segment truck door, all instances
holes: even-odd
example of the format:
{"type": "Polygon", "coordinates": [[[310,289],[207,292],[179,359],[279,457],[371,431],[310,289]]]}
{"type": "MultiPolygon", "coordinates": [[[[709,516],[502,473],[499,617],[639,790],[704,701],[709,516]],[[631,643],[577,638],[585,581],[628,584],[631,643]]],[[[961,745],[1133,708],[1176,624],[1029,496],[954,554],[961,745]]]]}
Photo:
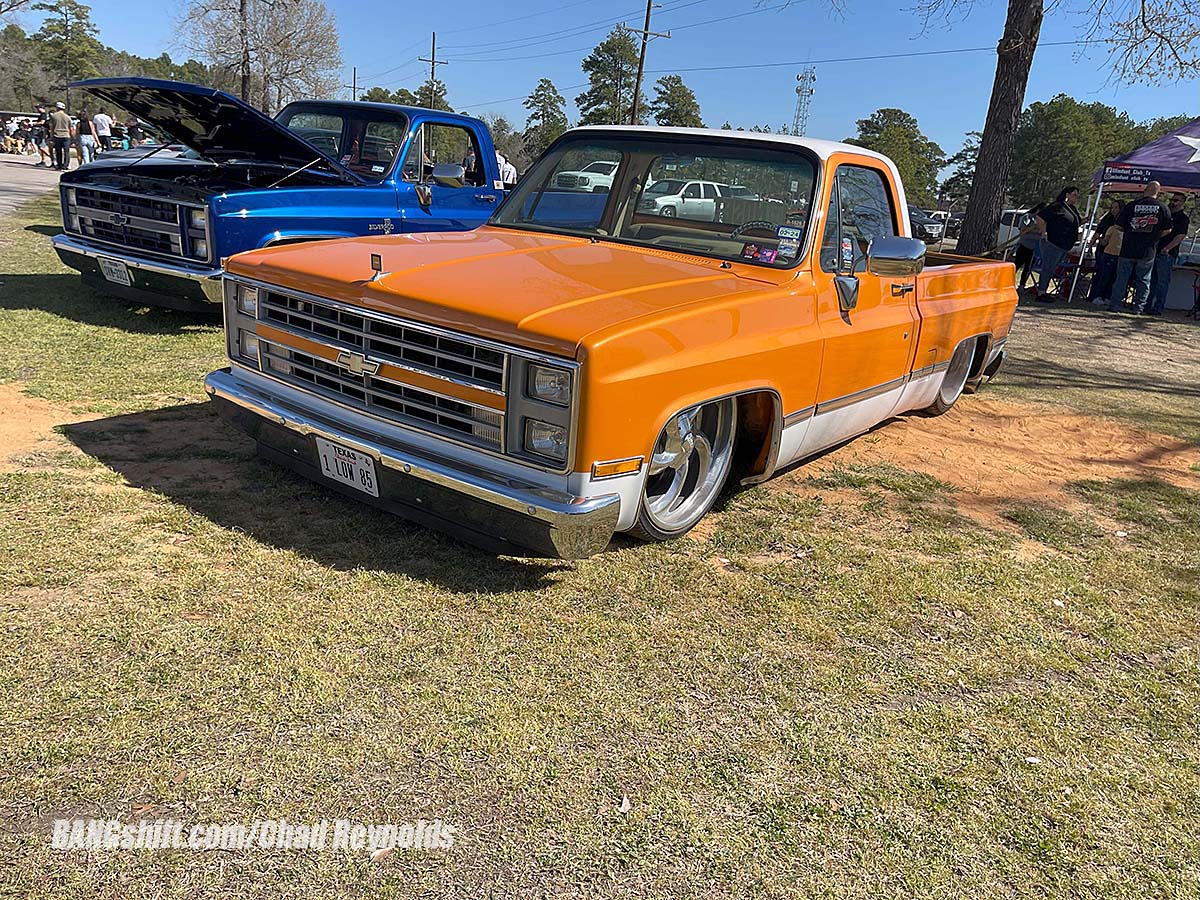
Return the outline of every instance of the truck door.
{"type": "Polygon", "coordinates": [[[872,239],[900,234],[900,211],[889,177],[883,168],[848,163],[837,165],[834,178],[829,181],[825,223],[814,276],[818,297],[818,319],[825,344],[815,415],[805,440],[806,451],[813,452],[865,431],[892,414],[909,373],[916,332],[915,278],[876,277],[866,270],[867,250],[872,239]],[[844,302],[839,291],[848,298],[856,293],[855,303],[844,302]]]}
{"type": "Polygon", "coordinates": [[[459,123],[424,120],[417,127],[409,143],[398,181],[398,204],[406,231],[460,231],[474,229],[488,220],[501,199],[502,192],[494,187],[489,177],[496,164],[494,160],[485,159],[477,136],[473,130],[459,123]],[[434,183],[432,169],[443,162],[464,166],[466,184],[458,189],[434,183]],[[430,200],[422,203],[422,193],[430,200]]]}

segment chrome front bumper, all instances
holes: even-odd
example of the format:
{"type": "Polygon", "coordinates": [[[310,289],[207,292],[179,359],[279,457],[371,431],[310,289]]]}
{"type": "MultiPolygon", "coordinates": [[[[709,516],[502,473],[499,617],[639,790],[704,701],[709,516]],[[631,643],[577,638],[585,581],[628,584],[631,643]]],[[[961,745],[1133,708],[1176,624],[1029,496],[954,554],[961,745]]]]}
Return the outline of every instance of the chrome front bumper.
{"type": "Polygon", "coordinates": [[[52,245],[67,264],[77,268],[65,255],[83,256],[92,259],[104,258],[122,261],[129,269],[157,276],[161,276],[195,282],[209,302],[219,305],[222,301],[221,268],[202,265],[194,267],[163,260],[156,260],[133,255],[119,247],[108,247],[90,244],[72,235],[64,233],[53,237],[52,245]]]}
{"type": "Polygon", "coordinates": [[[210,373],[205,380],[206,390],[223,416],[256,439],[263,455],[349,496],[443,530],[493,551],[569,559],[586,557],[605,549],[616,529],[621,501],[616,493],[583,498],[506,478],[485,470],[432,459],[404,448],[384,446],[370,436],[296,408],[235,378],[228,368],[210,373]],[[379,499],[324,478],[316,461],[316,435],[371,457],[378,463],[379,499]]]}

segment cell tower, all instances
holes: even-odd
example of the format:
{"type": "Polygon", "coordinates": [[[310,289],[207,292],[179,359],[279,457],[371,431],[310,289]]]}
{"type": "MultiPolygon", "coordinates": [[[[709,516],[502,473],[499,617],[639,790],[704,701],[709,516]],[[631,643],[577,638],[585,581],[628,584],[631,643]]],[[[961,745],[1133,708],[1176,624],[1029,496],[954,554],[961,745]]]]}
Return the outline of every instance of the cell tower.
{"type": "Polygon", "coordinates": [[[794,117],[791,134],[795,136],[802,136],[806,133],[812,98],[815,92],[815,83],[817,78],[815,66],[809,66],[796,76],[798,84],[795,91],[797,97],[794,117]]]}

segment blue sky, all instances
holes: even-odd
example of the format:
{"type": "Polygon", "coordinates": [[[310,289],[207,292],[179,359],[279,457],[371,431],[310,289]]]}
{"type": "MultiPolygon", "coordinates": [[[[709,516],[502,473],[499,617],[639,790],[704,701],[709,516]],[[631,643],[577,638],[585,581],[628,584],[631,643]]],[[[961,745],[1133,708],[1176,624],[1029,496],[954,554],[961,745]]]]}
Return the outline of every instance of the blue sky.
{"type": "MultiPolygon", "coordinates": [[[[652,41],[647,66],[649,83],[662,74],[678,71],[696,92],[709,126],[791,123],[797,64],[818,60],[818,77],[808,134],[838,140],[854,134],[856,121],[880,107],[897,106],[915,114],[923,131],[951,154],[960,147],[965,131],[982,128],[994,71],[996,42],[1002,30],[1005,4],[999,0],[980,0],[968,19],[947,27],[939,23],[921,35],[921,21],[904,8],[863,0],[845,0],[845,18],[833,16],[824,0],[800,0],[781,10],[782,0],[661,0],[651,28],[674,33],[672,39],[652,41]],[[855,62],[819,62],[827,59],[961,49],[989,48],[979,52],[855,62]],[[789,62],[786,66],[688,72],[691,68],[789,62]]],[[[386,3],[379,0],[325,0],[338,19],[349,85],[351,65],[358,65],[360,86],[417,87],[428,71],[415,57],[428,54],[430,30],[438,30],[439,57],[451,63],[439,68],[453,106],[473,113],[498,112],[523,125],[525,113],[520,102],[542,76],[551,77],[571,104],[585,80],[578,63],[617,20],[641,27],[643,0],[459,0],[453,3],[386,3]]],[[[1048,44],[1076,40],[1083,21],[1058,8],[1047,15],[1026,98],[1027,104],[1065,92],[1085,102],[1097,100],[1127,111],[1137,120],[1180,113],[1200,116],[1200,80],[1154,87],[1109,84],[1104,50],[1048,44]]],[[[92,0],[93,16],[105,44],[152,57],[166,49],[177,59],[186,55],[174,43],[174,18],[163,0],[92,0]]],[[[40,16],[28,12],[19,21],[35,29],[40,16]]]]}

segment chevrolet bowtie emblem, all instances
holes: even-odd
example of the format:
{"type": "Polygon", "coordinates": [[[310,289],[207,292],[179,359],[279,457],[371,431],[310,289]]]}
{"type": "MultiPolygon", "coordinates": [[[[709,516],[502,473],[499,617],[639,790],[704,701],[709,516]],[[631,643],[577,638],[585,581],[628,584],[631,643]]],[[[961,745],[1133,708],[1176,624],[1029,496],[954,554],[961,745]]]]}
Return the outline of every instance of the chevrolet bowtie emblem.
{"type": "Polygon", "coordinates": [[[129,217],[119,213],[115,213],[110,216],[110,223],[119,227],[123,227],[129,223],[129,217]]]}
{"type": "Polygon", "coordinates": [[[351,373],[357,375],[374,375],[378,373],[381,364],[367,358],[361,354],[348,351],[341,351],[336,360],[337,364],[351,373]]]}

